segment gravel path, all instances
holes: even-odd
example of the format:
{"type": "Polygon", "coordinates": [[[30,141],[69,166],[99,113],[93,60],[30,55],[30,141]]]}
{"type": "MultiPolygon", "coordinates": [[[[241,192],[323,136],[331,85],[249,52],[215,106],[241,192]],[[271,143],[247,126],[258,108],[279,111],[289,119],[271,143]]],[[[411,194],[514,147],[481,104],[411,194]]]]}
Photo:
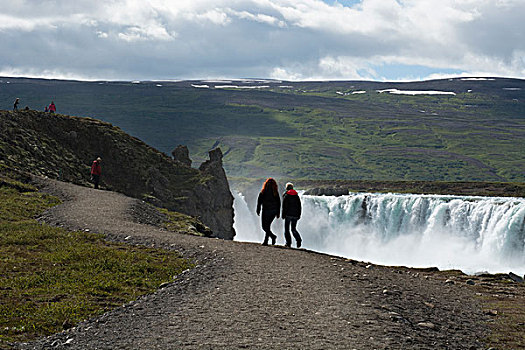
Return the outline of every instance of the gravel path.
{"type": "Polygon", "coordinates": [[[245,348],[268,349],[482,349],[481,339],[485,330],[483,314],[466,286],[445,284],[438,274],[415,269],[384,267],[306,251],[174,234],[154,226],[136,223],[148,221],[148,213],[141,210],[140,202],[117,193],[92,189],[50,180],[42,180],[43,190],[64,198],[64,203],[48,211],[42,219],[51,224],[107,234],[108,239],[173,249],[198,262],[198,266],[157,291],[96,318],[86,321],[74,328],[33,343],[19,345],[24,349],[226,349],[245,348]]]}

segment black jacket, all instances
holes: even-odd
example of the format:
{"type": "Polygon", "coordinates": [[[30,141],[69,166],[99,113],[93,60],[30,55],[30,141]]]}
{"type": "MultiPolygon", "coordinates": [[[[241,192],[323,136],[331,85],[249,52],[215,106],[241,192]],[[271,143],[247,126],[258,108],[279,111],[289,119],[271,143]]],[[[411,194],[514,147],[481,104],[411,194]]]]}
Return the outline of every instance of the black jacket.
{"type": "Polygon", "coordinates": [[[270,190],[263,193],[261,191],[258,196],[257,205],[257,215],[259,215],[262,208],[263,215],[278,215],[280,211],[281,204],[279,196],[274,196],[273,191],[270,190]]]}
{"type": "Polygon", "coordinates": [[[302,211],[300,198],[295,190],[291,189],[284,193],[283,195],[282,218],[289,216],[299,218],[301,217],[301,213],[302,211]]]}

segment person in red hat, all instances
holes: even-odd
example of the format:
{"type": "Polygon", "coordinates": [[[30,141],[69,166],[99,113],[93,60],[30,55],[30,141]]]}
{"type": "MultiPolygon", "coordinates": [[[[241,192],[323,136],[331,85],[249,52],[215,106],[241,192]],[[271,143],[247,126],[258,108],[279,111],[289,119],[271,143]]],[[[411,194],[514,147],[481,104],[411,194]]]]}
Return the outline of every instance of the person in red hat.
{"type": "Polygon", "coordinates": [[[293,189],[293,183],[286,183],[286,191],[283,195],[282,215],[281,216],[285,221],[285,244],[287,247],[291,247],[291,243],[290,226],[298,248],[300,248],[302,243],[302,239],[299,233],[296,228],[297,222],[300,219],[302,210],[301,203],[298,193],[293,189]]]}

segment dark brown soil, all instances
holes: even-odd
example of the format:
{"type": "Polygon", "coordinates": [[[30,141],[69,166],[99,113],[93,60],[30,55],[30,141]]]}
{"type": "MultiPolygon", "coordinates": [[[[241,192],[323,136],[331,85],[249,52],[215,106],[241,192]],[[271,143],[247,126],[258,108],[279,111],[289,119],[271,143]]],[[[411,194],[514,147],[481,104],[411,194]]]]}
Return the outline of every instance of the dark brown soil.
{"type": "Polygon", "coordinates": [[[113,192],[96,190],[46,179],[44,190],[58,195],[65,200],[63,204],[50,210],[41,218],[46,222],[72,229],[103,233],[111,240],[168,248],[196,261],[197,267],[184,273],[156,292],[98,317],[84,322],[69,330],[32,343],[18,345],[23,349],[228,349],[243,348],[266,349],[484,349],[483,340],[487,333],[486,320],[490,317],[484,314],[472,288],[459,279],[457,283],[445,283],[446,277],[441,272],[374,265],[308,251],[175,234],[151,225],[137,223],[137,217],[143,222],[159,222],[154,214],[141,210],[136,200],[113,192]]]}

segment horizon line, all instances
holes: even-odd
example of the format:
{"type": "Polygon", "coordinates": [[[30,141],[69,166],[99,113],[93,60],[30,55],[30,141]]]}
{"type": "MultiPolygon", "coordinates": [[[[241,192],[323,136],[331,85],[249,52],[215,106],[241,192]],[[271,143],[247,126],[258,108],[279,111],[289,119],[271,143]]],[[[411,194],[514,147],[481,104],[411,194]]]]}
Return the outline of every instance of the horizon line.
{"type": "Polygon", "coordinates": [[[364,79],[316,79],[290,80],[270,78],[211,78],[171,79],[169,78],[163,79],[101,79],[56,77],[34,76],[7,76],[0,75],[0,79],[26,79],[56,81],[83,82],[97,82],[116,83],[123,82],[140,84],[141,83],[156,83],[165,82],[169,83],[186,82],[212,82],[216,83],[233,82],[253,82],[276,83],[303,83],[307,82],[311,83],[328,82],[362,82],[385,83],[412,83],[445,80],[459,80],[482,81],[500,79],[525,80],[525,78],[520,78],[508,76],[490,76],[468,75],[454,75],[439,77],[430,77],[423,79],[378,80],[364,79]]]}

